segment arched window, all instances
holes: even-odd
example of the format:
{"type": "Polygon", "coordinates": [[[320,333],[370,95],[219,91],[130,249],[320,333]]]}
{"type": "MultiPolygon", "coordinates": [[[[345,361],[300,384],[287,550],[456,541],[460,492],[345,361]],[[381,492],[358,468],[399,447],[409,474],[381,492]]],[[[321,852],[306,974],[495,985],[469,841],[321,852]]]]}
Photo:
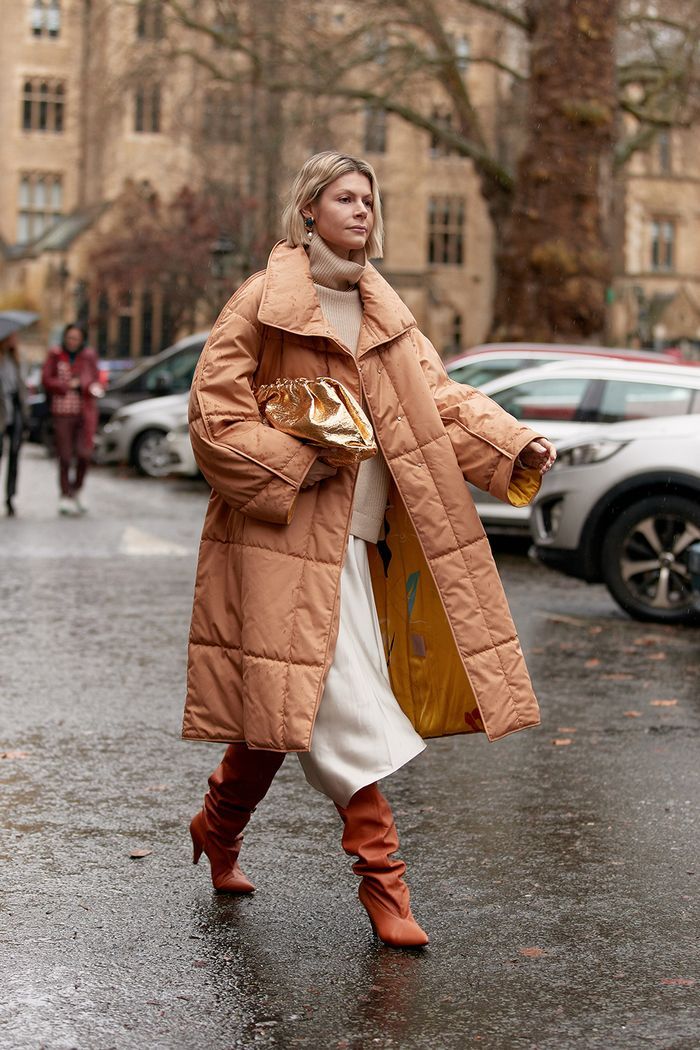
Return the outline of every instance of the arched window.
{"type": "MultiPolygon", "coordinates": [[[[430,156],[433,158],[445,157],[454,155],[454,149],[444,141],[437,131],[431,132],[430,147],[430,156]]],[[[431,118],[434,124],[447,130],[452,130],[453,126],[453,115],[451,111],[442,109],[432,109],[431,118]]]]}
{"type": "Polygon", "coordinates": [[[54,99],[54,125],[53,130],[57,132],[62,132],[64,125],[64,88],[63,84],[59,83],[55,86],[54,99]]]}
{"type": "Polygon", "coordinates": [[[65,86],[63,82],[41,80],[37,79],[24,80],[22,88],[22,101],[21,124],[24,131],[44,131],[60,133],[64,130],[65,86]]]}
{"type": "Polygon", "coordinates": [[[43,176],[40,175],[36,177],[34,186],[35,202],[38,209],[43,211],[45,209],[47,200],[46,181],[43,176]]]}
{"type": "Polygon", "coordinates": [[[676,222],[674,218],[654,217],[651,223],[651,269],[656,272],[672,272],[675,267],[676,243],[676,222]]]}
{"type": "Polygon", "coordinates": [[[22,245],[34,240],[61,218],[63,207],[63,177],[60,173],[28,172],[20,176],[18,195],[17,224],[17,242],[22,245]]]}
{"type": "Polygon", "coordinates": [[[134,130],[139,133],[158,133],[161,129],[161,96],[160,85],[142,85],[136,88],[135,95],[134,122],[134,130]]]}
{"type": "Polygon", "coordinates": [[[428,249],[428,262],[432,265],[462,265],[464,257],[465,201],[463,197],[450,195],[442,197],[433,197],[429,198],[428,221],[429,230],[428,249]]]}
{"type": "Polygon", "coordinates": [[[47,130],[48,126],[49,86],[47,82],[42,82],[40,86],[39,97],[39,105],[38,126],[39,130],[47,130]]]}
{"type": "Polygon", "coordinates": [[[32,127],[33,96],[32,82],[29,80],[24,82],[23,89],[22,112],[22,128],[29,131],[32,127]]]}

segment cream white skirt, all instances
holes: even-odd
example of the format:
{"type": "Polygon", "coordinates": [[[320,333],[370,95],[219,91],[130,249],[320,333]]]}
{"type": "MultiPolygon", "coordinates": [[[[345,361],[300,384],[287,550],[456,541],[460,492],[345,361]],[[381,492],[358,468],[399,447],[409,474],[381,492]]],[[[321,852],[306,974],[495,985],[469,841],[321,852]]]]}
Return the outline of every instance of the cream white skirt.
{"type": "Polygon", "coordinates": [[[389,775],[422,752],[426,745],[400,707],[391,690],[376,608],[373,595],[365,541],[350,535],[346,558],[341,577],[340,616],[339,632],[333,662],[328,674],[314,729],[311,750],[298,756],[308,783],[343,807],[360,788],[389,775]]]}

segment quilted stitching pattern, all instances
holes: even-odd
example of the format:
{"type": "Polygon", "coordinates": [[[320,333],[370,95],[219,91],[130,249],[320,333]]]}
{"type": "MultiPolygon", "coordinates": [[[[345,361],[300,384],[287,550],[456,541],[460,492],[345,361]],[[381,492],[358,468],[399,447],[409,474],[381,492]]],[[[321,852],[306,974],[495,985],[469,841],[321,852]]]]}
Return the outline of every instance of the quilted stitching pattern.
{"type": "Polygon", "coordinates": [[[496,738],[538,722],[537,707],[498,574],[463,476],[504,499],[517,453],[535,436],[477,392],[450,383],[438,356],[417,330],[404,305],[371,266],[359,284],[365,310],[359,364],[332,339],[318,307],[303,250],[277,246],[265,276],[253,278],[226,307],[214,329],[193,385],[193,447],[214,489],[202,535],[191,630],[188,694],[183,731],[185,737],[214,740],[246,739],[252,747],[279,750],[307,750],[337,634],[338,591],[352,502],[354,470],[346,467],[320,486],[299,490],[311,459],[308,448],[288,437],[284,442],[250,412],[251,385],[256,375],[333,375],[368,403],[376,433],[431,570],[489,737],[496,738]],[[206,419],[207,439],[197,432],[197,418],[206,419]],[[264,360],[258,358],[263,324],[266,328],[264,360]]]}

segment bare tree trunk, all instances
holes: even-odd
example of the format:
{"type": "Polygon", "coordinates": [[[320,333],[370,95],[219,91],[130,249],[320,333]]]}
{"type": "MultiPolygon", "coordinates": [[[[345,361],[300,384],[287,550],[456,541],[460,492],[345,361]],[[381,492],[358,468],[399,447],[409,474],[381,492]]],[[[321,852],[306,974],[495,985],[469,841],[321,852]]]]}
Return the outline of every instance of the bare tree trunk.
{"type": "Polygon", "coordinates": [[[600,338],[605,328],[605,300],[613,269],[608,241],[611,173],[616,107],[616,80],[615,45],[619,0],[528,0],[532,31],[530,94],[526,148],[520,160],[512,208],[499,233],[498,280],[493,331],[497,338],[554,341],[600,338]]]}
{"type": "Polygon", "coordinates": [[[279,235],[280,195],[279,185],[286,132],[286,101],[283,93],[269,86],[275,84],[281,60],[278,33],[281,12],[278,0],[258,0],[250,6],[256,9],[261,31],[254,41],[258,60],[252,84],[252,100],[249,151],[249,195],[258,202],[256,213],[251,219],[245,268],[254,270],[264,266],[271,246],[279,235]]]}

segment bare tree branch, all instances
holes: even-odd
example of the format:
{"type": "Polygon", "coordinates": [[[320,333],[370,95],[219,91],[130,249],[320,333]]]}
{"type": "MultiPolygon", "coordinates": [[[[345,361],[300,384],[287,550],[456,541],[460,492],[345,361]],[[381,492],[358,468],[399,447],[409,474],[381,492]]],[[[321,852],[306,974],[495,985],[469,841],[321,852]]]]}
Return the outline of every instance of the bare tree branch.
{"type": "Polygon", "coordinates": [[[622,26],[658,26],[674,30],[684,34],[688,33],[688,25],[670,18],[654,15],[639,13],[641,14],[631,15],[621,18],[620,22],[622,26]]]}
{"type": "Polygon", "coordinates": [[[515,80],[522,83],[527,83],[529,79],[528,76],[494,57],[484,55],[480,56],[469,57],[469,61],[470,65],[486,64],[496,68],[510,76],[515,80]]]}
{"type": "Polygon", "coordinates": [[[346,98],[354,98],[376,106],[401,117],[412,125],[429,132],[445,145],[461,155],[470,158],[475,165],[496,182],[503,191],[511,192],[513,185],[513,175],[477,143],[471,142],[458,132],[425,115],[418,110],[393,98],[376,94],[369,90],[361,88],[343,88],[338,91],[346,98]]]}
{"type": "Polygon", "coordinates": [[[688,127],[692,126],[692,121],[686,121],[676,116],[646,109],[628,101],[622,100],[620,103],[621,110],[633,116],[641,123],[651,126],[656,129],[668,129],[674,127],[688,127]]]}
{"type": "Polygon", "coordinates": [[[619,142],[615,148],[613,161],[615,170],[621,170],[636,152],[648,150],[656,139],[658,131],[657,127],[645,125],[636,134],[619,142]]]}
{"type": "Polygon", "coordinates": [[[461,0],[469,6],[484,10],[496,15],[520,29],[526,32],[530,31],[531,25],[527,17],[519,14],[511,8],[506,5],[495,0],[461,0]]]}

